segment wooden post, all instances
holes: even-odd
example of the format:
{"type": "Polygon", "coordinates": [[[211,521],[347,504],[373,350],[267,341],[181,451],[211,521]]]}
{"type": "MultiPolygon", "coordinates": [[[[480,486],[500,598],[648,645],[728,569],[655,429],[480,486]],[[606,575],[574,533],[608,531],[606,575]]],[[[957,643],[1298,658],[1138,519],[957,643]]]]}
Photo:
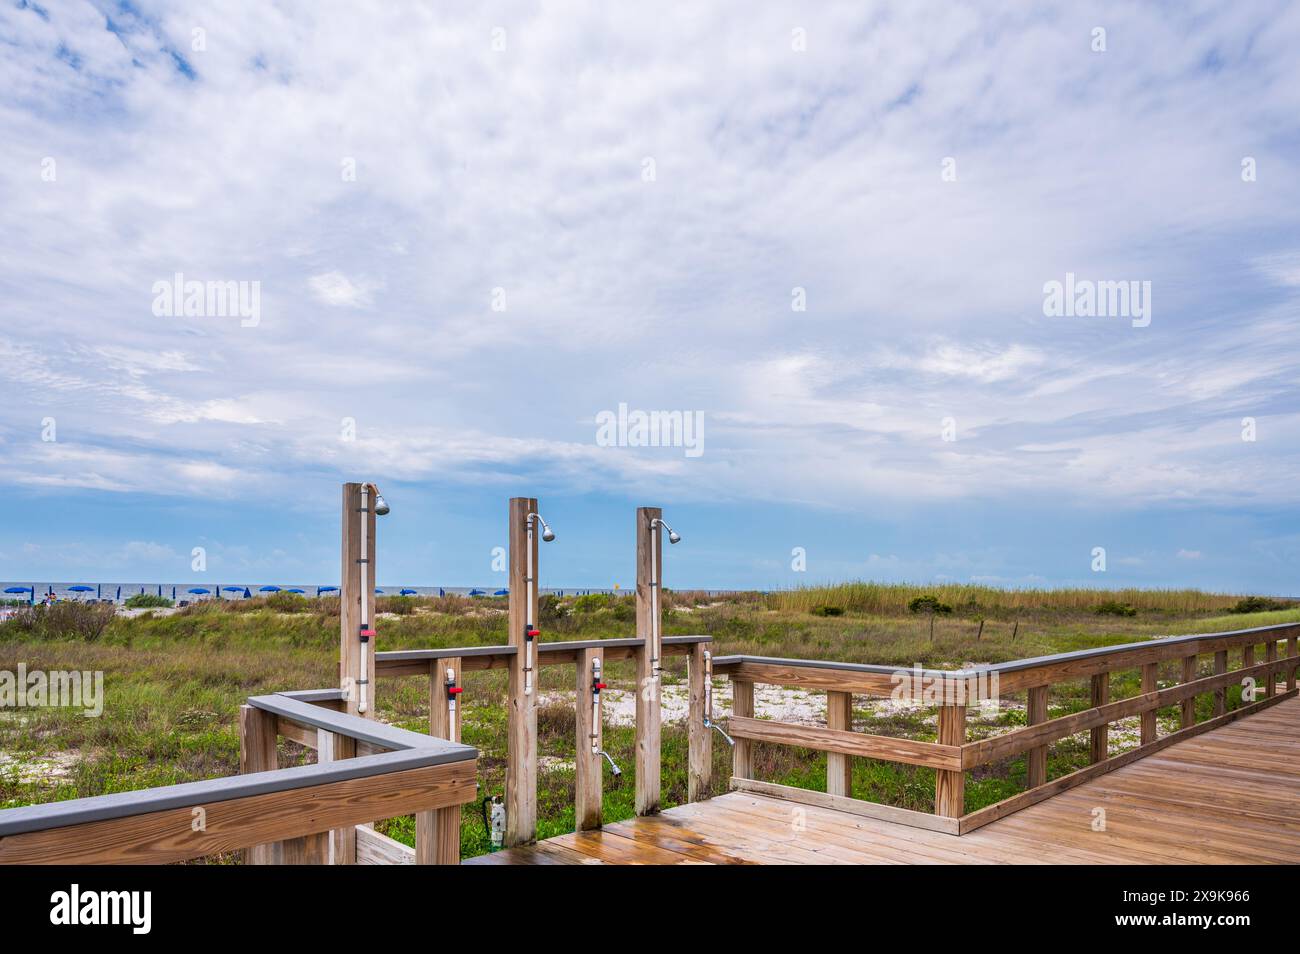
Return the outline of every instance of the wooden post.
{"type": "MultiPolygon", "coordinates": [[[[527,659],[525,633],[526,624],[538,622],[536,600],[529,607],[526,578],[529,541],[526,518],[538,508],[535,498],[510,498],[508,532],[509,553],[508,642],[518,648],[509,669],[508,757],[506,773],[506,825],[504,847],[533,843],[536,839],[537,813],[537,721],[538,673],[536,643],[533,654],[532,693],[525,693],[527,659]]],[[[534,577],[538,576],[537,553],[537,534],[532,534],[531,542],[534,577]]]]}
{"type": "Polygon", "coordinates": [[[377,649],[377,638],[371,639],[367,652],[367,672],[361,673],[360,624],[364,621],[374,625],[373,619],[376,516],[373,509],[373,494],[370,499],[370,512],[364,515],[367,522],[367,549],[369,592],[362,593],[360,523],[361,483],[344,483],[342,494],[342,506],[340,604],[340,686],[347,690],[346,713],[373,719],[375,695],[374,656],[377,649]],[[360,682],[366,679],[367,712],[358,712],[360,682]]]}
{"type": "Polygon", "coordinates": [[[691,648],[688,665],[689,697],[688,726],[688,801],[693,802],[701,800],[711,790],[712,776],[712,730],[705,726],[705,665],[704,658],[708,644],[696,643],[691,648]]]}
{"type": "Polygon", "coordinates": [[[331,831],[326,831],[284,840],[281,844],[281,864],[290,865],[326,865],[330,864],[331,838],[331,831]]]}
{"type": "MultiPolygon", "coordinates": [[[[461,810],[458,805],[440,809],[416,813],[416,864],[459,864],[461,810]]],[[[450,657],[430,661],[430,735],[459,743],[461,736],[462,696],[458,694],[455,721],[451,719],[448,705],[446,676],[448,668],[453,671],[455,686],[461,687],[461,657],[450,657]]]]}
{"type": "MultiPolygon", "coordinates": [[[[935,814],[944,817],[960,818],[964,813],[964,771],[936,770],[935,814]]],[[[937,741],[941,744],[959,746],[965,743],[966,727],[966,707],[959,705],[942,705],[939,712],[937,741]]]]}
{"type": "MultiPolygon", "coordinates": [[[[1181,728],[1188,728],[1194,725],[1196,721],[1195,710],[1195,696],[1183,700],[1181,704],[1181,728]]],[[[1183,657],[1182,678],[1183,683],[1195,681],[1197,674],[1197,655],[1183,657]]]]}
{"type": "MultiPolygon", "coordinates": [[[[1242,648],[1242,668],[1252,667],[1256,662],[1256,656],[1255,645],[1251,644],[1242,648]]],[[[1258,690],[1258,681],[1256,687],[1258,690]]]]}
{"type": "Polygon", "coordinates": [[[457,694],[456,715],[454,725],[450,719],[447,685],[447,671],[452,670],[454,687],[463,688],[461,677],[462,662],[460,656],[430,660],[430,735],[436,737],[457,742],[461,740],[462,706],[463,694],[457,694]]]}
{"type": "MultiPolygon", "coordinates": [[[[733,679],[730,680],[733,694],[732,715],[737,718],[754,718],[754,687],[752,682],[733,679]]],[[[752,743],[746,740],[736,739],[733,749],[733,776],[744,779],[753,778],[752,743]]]]}
{"type": "MultiPolygon", "coordinates": [[[[1109,728],[1107,724],[1092,728],[1090,736],[1090,759],[1093,764],[1104,761],[1109,757],[1108,746],[1108,736],[1109,728]]],[[[1090,705],[1095,708],[1110,703],[1110,673],[1096,673],[1091,677],[1090,692],[1090,705]]]]}
{"type": "MultiPolygon", "coordinates": [[[[826,784],[826,794],[852,797],[852,762],[850,756],[836,753],[827,753],[826,784]]],[[[827,728],[849,731],[852,727],[852,696],[849,692],[827,691],[827,728]]]]}
{"type": "MultiPolygon", "coordinates": [[[[1213,716],[1225,715],[1226,710],[1226,687],[1214,689],[1213,700],[1213,716]]],[[[1220,675],[1227,674],[1228,654],[1225,650],[1214,653],[1214,675],[1220,675]]]]}
{"type": "MultiPolygon", "coordinates": [[[[1155,708],[1150,708],[1140,713],[1140,744],[1145,745],[1155,741],[1157,737],[1157,721],[1155,708]]],[[[1140,690],[1143,694],[1155,692],[1157,688],[1157,663],[1148,663],[1141,666],[1141,685],[1140,690]]]]}
{"type": "MultiPolygon", "coordinates": [[[[275,717],[264,711],[248,705],[241,705],[239,712],[240,754],[240,774],[249,774],[278,769],[277,737],[275,717]]],[[[244,850],[244,864],[278,864],[281,858],[281,842],[257,845],[244,850]]]]}
{"type": "MultiPolygon", "coordinates": [[[[326,763],[354,757],[356,744],[354,739],[333,733],[323,729],[317,729],[317,763],[326,763]]],[[[347,827],[330,831],[328,846],[328,863],[335,865],[351,865],[356,863],[356,826],[347,827]]]]}
{"type": "MultiPolygon", "coordinates": [[[[1026,758],[1027,786],[1030,790],[1047,782],[1047,766],[1048,746],[1042,745],[1029,749],[1026,758]]],[[[1047,721],[1049,685],[1031,687],[1028,691],[1026,721],[1028,725],[1034,725],[1047,721]]]]}
{"type": "MultiPolygon", "coordinates": [[[[1293,663],[1286,668],[1286,689],[1289,691],[1296,689],[1296,681],[1297,665],[1293,663]]],[[[1298,646],[1298,639],[1296,635],[1290,635],[1288,642],[1288,646],[1287,653],[1288,657],[1295,657],[1300,650],[1298,646]]]]}
{"type": "Polygon", "coordinates": [[[453,805],[442,808],[415,813],[416,833],[415,864],[420,865],[458,865],[460,860],[460,827],[461,805],[453,805]]]}
{"type": "Polygon", "coordinates": [[[603,786],[602,757],[599,753],[602,743],[602,725],[594,718],[593,707],[594,699],[593,678],[594,664],[601,660],[598,649],[590,648],[578,651],[576,670],[575,809],[575,831],[598,829],[602,826],[602,804],[603,786]],[[593,735],[597,743],[593,752],[593,735]]]}
{"type": "MultiPolygon", "coordinates": [[[[1277,652],[1277,640],[1270,638],[1266,644],[1266,662],[1276,662],[1278,657],[1277,652]]],[[[1267,675],[1267,679],[1265,693],[1265,697],[1272,697],[1275,693],[1275,687],[1276,675],[1274,671],[1270,670],[1267,675]]]]}
{"type": "MultiPolygon", "coordinates": [[[[662,535],[660,527],[650,528],[651,521],[661,517],[661,508],[643,507],[636,510],[636,614],[637,638],[643,641],[636,654],[637,686],[636,704],[635,749],[636,758],[635,809],[637,815],[656,814],[659,809],[661,785],[661,721],[660,678],[652,671],[651,640],[655,602],[660,594],[652,594],[652,580],[658,581],[658,589],[662,592],[662,535]],[[657,552],[652,554],[651,535],[658,538],[657,552]]],[[[658,613],[662,618],[662,602],[658,613]]]]}

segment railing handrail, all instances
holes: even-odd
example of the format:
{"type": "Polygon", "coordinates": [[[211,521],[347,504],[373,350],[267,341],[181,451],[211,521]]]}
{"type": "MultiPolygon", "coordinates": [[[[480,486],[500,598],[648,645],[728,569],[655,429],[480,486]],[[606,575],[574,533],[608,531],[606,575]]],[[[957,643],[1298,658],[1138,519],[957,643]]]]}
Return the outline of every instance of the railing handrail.
{"type": "Polygon", "coordinates": [[[274,694],[248,697],[247,704],[299,724],[321,729],[377,747],[392,751],[421,750],[439,754],[442,762],[476,758],[478,753],[475,748],[362,717],[351,715],[306,702],[287,694],[274,694]]]}
{"type": "MultiPolygon", "coordinates": [[[[506,658],[516,656],[519,647],[511,645],[481,646],[382,651],[375,654],[375,662],[406,662],[454,658],[488,656],[506,658]]],[[[631,649],[643,647],[646,640],[635,637],[569,641],[539,641],[535,645],[539,655],[569,652],[586,649],[631,649]]],[[[707,635],[664,636],[661,643],[666,646],[680,646],[711,642],[714,637],[707,635]]]]}
{"type": "Polygon", "coordinates": [[[1218,640],[1244,641],[1250,637],[1274,632],[1300,629],[1300,622],[1279,624],[1233,631],[1152,638],[1148,640],[1065,652],[996,663],[983,664],[961,669],[941,669],[842,662],[831,660],[781,658],[739,654],[715,657],[713,664],[715,674],[722,675],[728,670],[746,664],[827,670],[876,675],[892,675],[898,673],[918,673],[927,678],[956,680],[973,679],[993,673],[1021,672],[1086,659],[1101,658],[1121,653],[1147,650],[1157,653],[1169,647],[1185,647],[1189,644],[1218,640]]]}

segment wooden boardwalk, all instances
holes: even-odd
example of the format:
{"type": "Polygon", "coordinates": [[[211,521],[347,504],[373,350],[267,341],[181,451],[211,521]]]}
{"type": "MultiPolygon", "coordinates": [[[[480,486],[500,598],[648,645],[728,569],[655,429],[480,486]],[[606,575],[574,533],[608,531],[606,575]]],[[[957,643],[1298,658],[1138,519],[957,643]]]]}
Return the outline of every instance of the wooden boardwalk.
{"type": "Polygon", "coordinates": [[[1166,863],[1300,863],[1300,698],[1292,698],[1226,726],[1176,744],[960,837],[769,797],[736,792],[608,826],[601,831],[565,835],[531,846],[466,860],[465,864],[874,864],[985,863],[1153,864],[1166,863]],[[1105,831],[1094,830],[1100,810],[1104,811],[1105,831]]]}

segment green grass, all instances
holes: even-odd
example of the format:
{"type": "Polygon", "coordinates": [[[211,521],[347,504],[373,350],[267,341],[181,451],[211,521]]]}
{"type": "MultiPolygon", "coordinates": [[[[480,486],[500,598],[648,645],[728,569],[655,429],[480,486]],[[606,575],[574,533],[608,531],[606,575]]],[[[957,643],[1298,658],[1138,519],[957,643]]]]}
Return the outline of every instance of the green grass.
{"type": "MultiPolygon", "coordinates": [[[[60,632],[54,617],[0,624],[0,668],[104,670],[106,710],[98,720],[62,709],[0,710],[0,750],[14,760],[0,765],[0,807],[95,795],[235,774],[238,770],[237,709],[251,694],[332,686],[337,680],[338,601],[278,596],[267,599],[204,604],[169,615],[153,613],[60,632]]],[[[905,588],[857,584],[791,594],[740,594],[724,599],[689,593],[669,594],[665,633],[713,635],[715,652],[950,667],[1142,640],[1162,635],[1229,630],[1300,620],[1300,608],[1241,615],[1228,612],[1239,599],[1178,590],[1161,595],[1145,590],[1106,595],[1138,609],[1135,617],[1098,616],[1092,608],[1102,597],[1090,591],[998,591],[980,587],[905,588]],[[952,616],[936,618],[932,641],[927,616],[907,612],[906,601],[927,592],[954,607],[952,616]],[[842,616],[811,612],[827,605],[840,607],[842,616]]],[[[505,644],[505,600],[380,600],[379,644],[382,649],[505,644]]],[[[572,668],[541,669],[538,688],[551,702],[539,712],[539,834],[545,837],[573,830],[574,711],[561,695],[573,688],[572,668]]],[[[506,748],[506,674],[493,671],[466,674],[463,740],[479,748],[481,795],[503,792],[506,748]]],[[[547,640],[629,636],[635,630],[630,597],[579,601],[547,600],[541,623],[547,640]]],[[[924,811],[933,810],[934,772],[875,760],[855,759],[852,791],[858,797],[924,811]]],[[[821,753],[767,745],[754,746],[757,777],[816,790],[825,788],[825,757],[821,753]]],[[[377,689],[378,717],[413,730],[426,731],[428,714],[427,678],[380,679],[377,689]]],[[[633,728],[606,725],[605,746],[624,770],[618,780],[605,773],[605,819],[612,822],[633,816],[634,775],[633,728]]],[[[975,810],[1024,788],[1024,758],[969,773],[966,809],[975,810]]],[[[686,800],[687,744],[684,727],[670,722],[663,729],[662,804],[667,807],[686,800]]],[[[915,709],[885,716],[868,712],[866,697],[858,697],[857,726],[875,733],[934,739],[933,712],[915,709]]],[[[1074,737],[1051,746],[1048,773],[1054,778],[1087,763],[1087,739],[1074,737]]],[[[462,852],[467,857],[489,850],[477,804],[463,809],[462,852]]],[[[1087,682],[1054,685],[1049,703],[1053,716],[1088,706],[1087,682]]],[[[971,735],[976,738],[1023,722],[1023,712],[1012,706],[988,721],[972,714],[971,735]]],[[[714,785],[725,789],[731,751],[714,737],[714,785]]],[[[380,829],[409,844],[414,842],[411,818],[381,821],[380,829]]],[[[633,687],[631,663],[611,663],[606,678],[616,689],[633,687]]],[[[1111,691],[1116,700],[1138,692],[1137,673],[1116,673],[1111,691]]],[[[309,762],[315,754],[283,741],[281,765],[309,762]]],[[[670,683],[685,678],[682,658],[671,657],[665,679],[670,683]]],[[[1161,680],[1178,681],[1177,663],[1161,668],[1161,680]]],[[[1177,710],[1161,711],[1162,727],[1174,726],[1177,710]]],[[[1116,749],[1129,744],[1116,732],[1116,749]]],[[[1197,701],[1208,716],[1208,697],[1197,701]]]]}

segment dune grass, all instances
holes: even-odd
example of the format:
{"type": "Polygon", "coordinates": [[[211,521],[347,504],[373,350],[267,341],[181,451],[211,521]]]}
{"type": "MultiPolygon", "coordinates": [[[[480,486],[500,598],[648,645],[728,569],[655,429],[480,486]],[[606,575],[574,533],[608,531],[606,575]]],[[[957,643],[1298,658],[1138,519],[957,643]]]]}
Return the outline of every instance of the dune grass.
{"type": "MultiPolygon", "coordinates": [[[[0,710],[0,807],[93,795],[234,774],[238,771],[237,711],[248,696],[281,690],[325,687],[337,683],[338,600],[270,598],[214,603],[114,619],[100,632],[71,626],[0,624],[0,668],[103,670],[106,708],[97,720],[63,709],[0,710]]],[[[1221,631],[1300,620],[1300,608],[1240,615],[1228,612],[1238,598],[1178,591],[1163,605],[1154,594],[1104,594],[1136,607],[1135,617],[1098,616],[1080,594],[1058,605],[1033,603],[1046,597],[976,588],[879,588],[858,584],[794,594],[738,594],[724,598],[676,592],[666,600],[665,633],[712,635],[717,655],[737,653],[946,668],[1194,632],[1221,631]],[[923,592],[953,603],[954,613],[933,619],[907,611],[906,602],[923,592]],[[840,616],[815,615],[810,611],[834,598],[843,604],[840,616]]],[[[452,598],[380,601],[380,649],[505,644],[505,600],[452,598]]],[[[539,830],[543,837],[573,830],[574,713],[564,694],[573,691],[573,672],[568,666],[541,669],[538,688],[546,699],[539,714],[539,830]]],[[[506,683],[503,671],[466,674],[464,740],[480,749],[481,794],[503,792],[506,750],[506,683]]],[[[634,607],[630,596],[585,601],[546,599],[541,624],[547,640],[620,637],[634,634],[634,607]]],[[[854,762],[854,795],[923,811],[933,808],[933,772],[860,758],[854,762]]],[[[754,758],[759,778],[815,789],[825,786],[824,754],[758,744],[754,758]]],[[[429,716],[426,678],[380,679],[376,697],[378,718],[422,732],[429,716]]],[[[633,815],[634,763],[632,727],[606,725],[605,746],[625,770],[621,779],[606,778],[605,817],[612,822],[633,815]]],[[[854,725],[870,732],[934,739],[933,711],[879,712],[859,696],[854,725]]],[[[1025,779],[1023,758],[969,775],[966,808],[973,810],[1015,792],[1025,779]]],[[[669,722],[663,730],[663,805],[679,804],[686,799],[687,744],[683,725],[669,722]]],[[[1053,776],[1084,764],[1087,741],[1075,738],[1053,745],[1048,769],[1053,776]]],[[[461,849],[467,857],[489,849],[477,806],[465,806],[461,849]]],[[[1006,730],[1024,716],[1015,699],[991,718],[971,716],[971,736],[1006,730]]],[[[1052,689],[1053,715],[1086,705],[1086,685],[1065,684],[1052,689]]],[[[728,748],[714,744],[715,789],[724,790],[730,773],[728,748]]],[[[408,844],[414,842],[411,818],[386,820],[378,827],[408,844]]],[[[635,687],[630,663],[610,664],[606,679],[619,689],[635,687]]],[[[283,741],[281,765],[310,761],[315,753],[283,741]]],[[[1136,673],[1116,675],[1115,698],[1137,692],[1136,673]]],[[[683,681],[684,661],[671,656],[665,681],[683,681]]],[[[1171,725],[1177,711],[1168,711],[1161,721],[1171,725]]],[[[1177,681],[1172,667],[1161,679],[1177,681]]]]}

